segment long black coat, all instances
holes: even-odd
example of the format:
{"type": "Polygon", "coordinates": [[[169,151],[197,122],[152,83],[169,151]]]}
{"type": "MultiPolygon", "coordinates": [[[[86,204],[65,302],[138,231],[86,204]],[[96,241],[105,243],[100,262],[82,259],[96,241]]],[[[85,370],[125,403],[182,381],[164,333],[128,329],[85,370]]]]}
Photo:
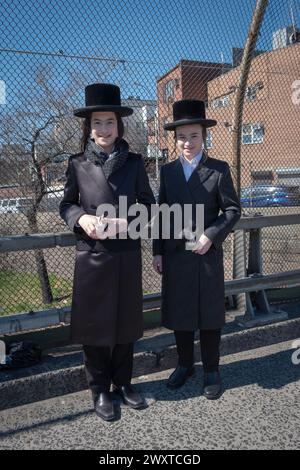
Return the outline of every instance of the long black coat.
{"type": "Polygon", "coordinates": [[[100,346],[113,346],[117,344],[125,344],[137,340],[143,333],[142,298],[142,276],[140,240],[125,239],[127,240],[109,239],[103,241],[91,239],[76,223],[81,215],[85,214],[96,215],[96,209],[100,204],[109,203],[118,207],[118,196],[127,196],[128,208],[132,204],[139,202],[148,206],[155,203],[141,155],[128,152],[126,162],[106,179],[102,168],[90,160],[85,153],[77,154],[70,157],[66,175],[67,179],[63,199],[60,205],[60,215],[76,235],[77,240],[71,318],[71,339],[73,343],[100,346]]]}
{"type": "Polygon", "coordinates": [[[161,169],[159,203],[165,203],[171,205],[176,203],[181,205],[188,204],[204,204],[204,234],[214,243],[205,255],[199,255],[185,249],[185,239],[156,240],[153,244],[154,255],[159,254],[163,255],[162,296],[162,322],[165,327],[174,330],[218,329],[223,326],[225,318],[224,276],[222,243],[241,216],[240,204],[235,191],[227,162],[204,156],[187,182],[179,159],[165,165],[161,169]]]}

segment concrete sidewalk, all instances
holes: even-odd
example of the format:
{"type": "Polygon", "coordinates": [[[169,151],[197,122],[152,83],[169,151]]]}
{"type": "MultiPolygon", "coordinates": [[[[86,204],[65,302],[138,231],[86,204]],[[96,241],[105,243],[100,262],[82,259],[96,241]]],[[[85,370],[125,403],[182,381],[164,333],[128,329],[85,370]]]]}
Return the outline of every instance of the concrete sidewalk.
{"type": "Polygon", "coordinates": [[[172,370],[165,370],[135,378],[134,382],[147,399],[149,407],[145,410],[135,411],[123,405],[116,399],[116,405],[120,414],[120,419],[112,423],[105,423],[92,412],[90,393],[85,391],[54,398],[15,408],[8,409],[0,412],[0,449],[122,449],[164,450],[239,449],[300,449],[300,395],[299,391],[300,365],[292,364],[292,341],[286,341],[281,343],[223,356],[221,362],[221,368],[225,390],[224,394],[219,400],[211,402],[201,396],[202,368],[198,365],[196,375],[180,390],[171,392],[165,386],[165,381],[172,370]]]}
{"type": "MultiPolygon", "coordinates": [[[[42,362],[29,368],[7,371],[0,371],[0,410],[23,405],[37,401],[84,390],[87,386],[83,365],[83,361],[81,347],[69,346],[45,351],[42,362]]],[[[299,305],[294,305],[289,307],[290,320],[245,330],[238,326],[236,322],[229,318],[222,332],[221,352],[222,356],[269,345],[284,341],[300,338],[300,315],[294,316],[299,313],[299,305]]],[[[146,374],[154,373],[175,367],[177,362],[177,355],[173,333],[163,328],[158,328],[154,330],[146,330],[143,338],[136,343],[135,347],[134,370],[134,377],[146,374]]],[[[195,353],[196,362],[201,360],[199,345],[196,344],[195,353]]]]}

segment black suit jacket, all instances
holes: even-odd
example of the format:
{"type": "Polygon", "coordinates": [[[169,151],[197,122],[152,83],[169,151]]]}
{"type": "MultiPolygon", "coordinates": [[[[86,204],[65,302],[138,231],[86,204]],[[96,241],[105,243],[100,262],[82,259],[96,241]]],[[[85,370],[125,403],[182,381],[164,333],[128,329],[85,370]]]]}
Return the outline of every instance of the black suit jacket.
{"type": "Polygon", "coordinates": [[[128,239],[124,240],[115,239],[97,240],[91,239],[77,223],[78,219],[84,214],[96,215],[97,206],[106,203],[113,204],[117,209],[119,196],[127,196],[127,203],[128,207],[137,202],[144,204],[150,209],[151,204],[155,204],[155,201],[141,155],[129,152],[126,161],[123,166],[111,174],[107,181],[101,167],[90,161],[84,153],[72,155],[69,159],[66,175],[67,179],[65,186],[64,195],[59,210],[62,218],[76,235],[77,241],[76,250],[111,251],[124,251],[138,249],[140,245],[140,240],[136,240],[128,239]]]}
{"type": "MultiPolygon", "coordinates": [[[[159,200],[159,204],[165,203],[170,206],[176,203],[181,205],[188,204],[204,204],[204,234],[212,241],[215,248],[219,248],[240,217],[241,213],[240,203],[236,194],[232,180],[229,166],[227,162],[209,157],[203,157],[198,166],[194,171],[188,181],[186,181],[180,158],[165,165],[161,168],[159,200]]],[[[178,239],[162,240],[161,238],[153,241],[153,254],[156,255],[180,249],[184,250],[186,239],[178,239]]],[[[173,230],[171,226],[171,235],[173,230]]]]}

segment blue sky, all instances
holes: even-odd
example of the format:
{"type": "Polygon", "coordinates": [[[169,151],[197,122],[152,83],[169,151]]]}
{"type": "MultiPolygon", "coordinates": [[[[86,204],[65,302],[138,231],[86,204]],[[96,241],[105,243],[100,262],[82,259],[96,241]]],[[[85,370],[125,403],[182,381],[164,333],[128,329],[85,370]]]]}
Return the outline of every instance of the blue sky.
{"type": "MultiPolygon", "coordinates": [[[[25,91],[37,68],[45,63],[52,68],[53,84],[58,87],[67,85],[70,71],[88,76],[89,81],[107,81],[121,84],[123,97],[130,95],[138,95],[144,98],[155,98],[156,90],[156,78],[163,74],[179,62],[181,58],[198,60],[219,61],[231,62],[231,48],[235,46],[240,47],[244,45],[255,2],[255,0],[110,0],[103,1],[75,0],[55,1],[51,0],[3,0],[0,6],[1,27],[0,32],[0,48],[32,51],[59,54],[51,57],[26,54],[2,52],[0,56],[1,64],[0,80],[6,81],[7,105],[16,101],[19,94],[25,91]],[[121,61],[90,61],[65,57],[64,54],[71,55],[104,57],[109,59],[116,58],[121,61]]],[[[267,12],[258,44],[259,49],[270,49],[273,31],[290,23],[290,5],[292,1],[296,23],[300,24],[300,0],[269,0],[270,6],[267,12]]]]}

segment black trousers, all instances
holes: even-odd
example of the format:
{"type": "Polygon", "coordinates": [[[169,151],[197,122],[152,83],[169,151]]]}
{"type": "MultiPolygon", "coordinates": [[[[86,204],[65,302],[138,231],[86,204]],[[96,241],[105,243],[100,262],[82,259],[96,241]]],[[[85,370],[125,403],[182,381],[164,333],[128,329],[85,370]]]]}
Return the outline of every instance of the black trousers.
{"type": "MultiPolygon", "coordinates": [[[[201,354],[204,372],[213,372],[218,371],[220,355],[219,351],[221,336],[221,329],[217,329],[215,330],[200,330],[200,340],[201,354]]],[[[185,367],[191,367],[194,363],[194,331],[174,331],[176,341],[178,356],[178,364],[185,367]]]]}
{"type": "Polygon", "coordinates": [[[130,384],[132,376],[133,360],[133,353],[134,343],[130,343],[128,344],[117,344],[114,348],[84,345],[83,347],[85,370],[88,385],[91,390],[94,397],[102,392],[109,391],[112,382],[115,386],[120,386],[130,384]]]}

